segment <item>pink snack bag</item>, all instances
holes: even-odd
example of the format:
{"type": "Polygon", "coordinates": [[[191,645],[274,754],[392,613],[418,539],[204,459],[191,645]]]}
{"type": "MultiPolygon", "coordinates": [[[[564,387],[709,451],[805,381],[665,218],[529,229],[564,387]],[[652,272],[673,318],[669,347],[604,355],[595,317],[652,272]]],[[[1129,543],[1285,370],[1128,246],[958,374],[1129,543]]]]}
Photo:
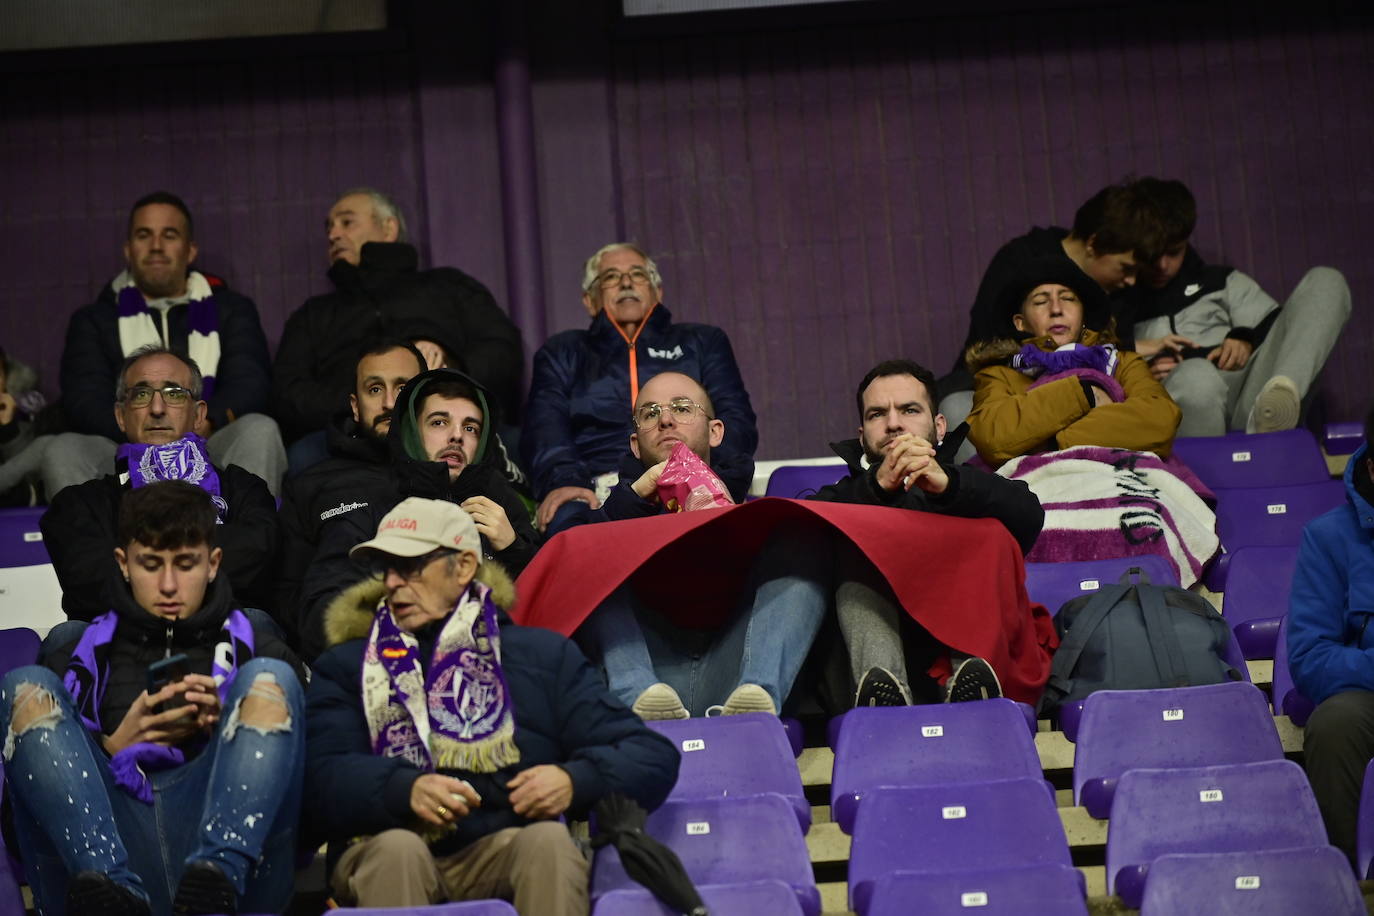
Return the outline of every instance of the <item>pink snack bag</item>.
{"type": "Polygon", "coordinates": [[[725,485],[699,457],[685,443],[679,442],[674,445],[657,485],[657,491],[662,504],[670,511],[676,512],[727,506],[734,504],[725,485]]]}

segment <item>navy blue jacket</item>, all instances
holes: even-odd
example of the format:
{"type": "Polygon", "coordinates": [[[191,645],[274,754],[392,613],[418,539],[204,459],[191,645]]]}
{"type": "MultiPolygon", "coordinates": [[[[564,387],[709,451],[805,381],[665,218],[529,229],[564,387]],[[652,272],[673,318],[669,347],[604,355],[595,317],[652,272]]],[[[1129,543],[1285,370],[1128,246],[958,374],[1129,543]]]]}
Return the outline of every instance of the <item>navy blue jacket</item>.
{"type": "MultiPolygon", "coordinates": [[[[531,823],[512,812],[506,783],[519,772],[542,763],[561,766],[571,777],[574,795],[567,816],[582,817],[609,792],[623,792],[650,811],[662,803],[676,782],[680,756],[671,742],[651,729],[606,690],[601,678],[571,641],[551,631],[514,625],[504,614],[500,616],[501,656],[514,713],[520,762],[493,773],[441,771],[468,781],[482,798],[481,805],[457,823],[457,830],[430,846],[436,855],[447,855],[496,830],[531,823]]],[[[304,810],[313,830],[333,842],[419,823],[409,808],[410,789],[422,772],[406,760],[373,755],[360,695],[360,674],[366,639],[359,637],[335,646],[316,661],[307,695],[307,741],[304,810]]],[[[439,626],[435,624],[419,632],[422,658],[429,662],[439,626]]],[[[362,625],[370,625],[370,614],[360,605],[349,610],[331,608],[331,614],[363,614],[362,625]]]]}
{"type": "MultiPolygon", "coordinates": [[[[536,497],[542,500],[551,490],[569,485],[594,489],[593,477],[616,470],[632,431],[628,344],[602,311],[585,331],[568,330],[552,337],[536,352],[521,444],[525,468],[530,472],[536,497]]],[[[712,451],[712,466],[739,502],[747,493],[753,477],[753,455],[759,442],[755,416],[727,335],[716,326],[673,322],[669,310],[660,304],[655,308],[635,343],[637,373],[640,386],[661,372],[676,371],[698,380],[710,395],[717,416],[725,425],[724,442],[712,451]]]]}
{"type": "Polygon", "coordinates": [[[1290,593],[1288,647],[1290,664],[1295,684],[1305,696],[1318,703],[1337,693],[1350,690],[1374,691],[1374,593],[1374,505],[1367,496],[1371,491],[1365,462],[1370,452],[1367,442],[1352,456],[1345,473],[1347,503],[1316,518],[1305,527],[1290,593]]]}
{"type": "MultiPolygon", "coordinates": [[[[119,443],[125,440],[114,419],[113,402],[117,375],[125,357],[121,347],[117,322],[117,299],[110,284],[106,284],[97,301],[74,312],[70,318],[61,360],[60,379],[64,417],[71,431],[103,436],[119,443]]],[[[221,355],[215,375],[214,393],[208,400],[209,418],[217,430],[228,424],[230,411],[236,417],[267,410],[271,379],[271,364],[266,340],[254,301],[228,288],[220,278],[202,272],[212,287],[218,318],[221,355]]],[[[183,352],[187,350],[186,304],[168,309],[166,347],[183,352]]]]}

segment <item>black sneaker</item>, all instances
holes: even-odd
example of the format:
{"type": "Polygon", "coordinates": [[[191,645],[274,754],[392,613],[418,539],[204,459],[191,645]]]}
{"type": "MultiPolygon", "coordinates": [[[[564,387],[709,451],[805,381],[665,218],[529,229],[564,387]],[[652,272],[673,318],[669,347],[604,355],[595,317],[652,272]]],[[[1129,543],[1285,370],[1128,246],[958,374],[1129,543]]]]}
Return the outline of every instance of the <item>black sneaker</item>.
{"type": "Polygon", "coordinates": [[[860,682],[856,694],[855,707],[889,707],[910,705],[910,700],[894,675],[887,669],[875,666],[867,670],[860,682]]]}
{"type": "Polygon", "coordinates": [[[68,885],[66,896],[66,912],[75,916],[86,914],[98,914],[114,916],[150,916],[151,911],[148,901],[129,888],[119,884],[103,873],[91,870],[77,872],[68,885]]]}
{"type": "Polygon", "coordinates": [[[986,660],[978,657],[969,657],[959,664],[947,682],[947,695],[946,702],[967,702],[1002,697],[1002,689],[993,668],[986,660]]]}
{"type": "Polygon", "coordinates": [[[224,914],[232,916],[238,912],[237,893],[231,881],[217,865],[208,861],[198,861],[185,865],[172,906],[173,914],[224,914]]]}

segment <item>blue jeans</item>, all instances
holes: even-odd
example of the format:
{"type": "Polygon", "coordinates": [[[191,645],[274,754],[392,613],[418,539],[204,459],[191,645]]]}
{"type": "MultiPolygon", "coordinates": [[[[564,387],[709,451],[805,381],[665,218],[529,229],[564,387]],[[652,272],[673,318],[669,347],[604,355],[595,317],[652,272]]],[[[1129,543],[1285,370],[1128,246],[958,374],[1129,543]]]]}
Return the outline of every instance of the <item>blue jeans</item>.
{"type": "MultiPolygon", "coordinates": [[[[833,588],[833,564],[827,537],[819,532],[779,530],[769,539],[751,569],[749,584],[725,629],[712,632],[675,627],[641,603],[627,583],[611,594],[584,622],[576,634],[588,653],[605,671],[610,691],[629,706],[648,687],[660,681],[674,688],[692,715],[704,715],[709,707],[721,704],[736,687],[747,682],[765,688],[780,712],[825,615],[833,588]]],[[[680,585],[690,589],[690,577],[680,585]]]]}
{"type": "Polygon", "coordinates": [[[153,805],[144,804],[116,785],[98,740],[84,728],[59,676],[37,665],[15,669],[0,680],[0,732],[5,735],[4,759],[20,849],[38,909],[49,916],[63,916],[69,875],[93,869],[148,897],[154,913],[169,912],[184,863],[209,860],[224,870],[239,892],[243,912],[279,911],[288,901],[294,885],[294,847],[300,802],[303,755],[303,692],[290,666],[278,660],[259,658],[243,664],[229,692],[220,723],[199,757],[179,767],[149,774],[154,794],[153,805]],[[238,723],[238,707],[260,677],[281,687],[289,717],[283,727],[262,729],[238,723]],[[10,729],[19,686],[31,684],[50,693],[58,705],[54,716],[41,717],[17,736],[10,729]]]}

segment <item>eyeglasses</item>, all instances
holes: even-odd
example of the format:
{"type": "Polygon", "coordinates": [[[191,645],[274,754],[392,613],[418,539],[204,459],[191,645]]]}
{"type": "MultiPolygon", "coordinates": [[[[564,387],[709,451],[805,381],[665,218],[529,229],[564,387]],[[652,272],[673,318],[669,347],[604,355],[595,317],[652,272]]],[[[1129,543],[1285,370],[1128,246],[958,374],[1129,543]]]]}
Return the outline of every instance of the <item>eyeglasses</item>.
{"type": "Polygon", "coordinates": [[[707,411],[702,405],[688,398],[674,398],[666,404],[651,403],[640,406],[633,412],[633,420],[640,430],[650,429],[659,424],[663,411],[667,410],[674,423],[678,425],[690,425],[695,423],[700,416],[707,416],[707,411]]]}
{"type": "Polygon", "coordinates": [[[155,393],[160,393],[166,405],[176,407],[188,404],[192,397],[192,390],[176,385],[167,385],[157,388],[146,385],[136,385],[127,391],[124,399],[125,403],[134,408],[142,408],[151,404],[155,393]]]}
{"type": "Polygon", "coordinates": [[[648,285],[653,281],[650,275],[644,268],[635,267],[623,272],[617,269],[609,269],[598,276],[598,281],[600,286],[607,289],[616,287],[621,285],[623,277],[628,276],[634,285],[648,285]]]}
{"type": "Polygon", "coordinates": [[[416,557],[402,557],[385,554],[373,554],[367,565],[375,577],[384,578],[388,572],[394,572],[403,579],[409,580],[418,576],[429,563],[442,557],[457,553],[455,550],[441,548],[416,557]]]}

